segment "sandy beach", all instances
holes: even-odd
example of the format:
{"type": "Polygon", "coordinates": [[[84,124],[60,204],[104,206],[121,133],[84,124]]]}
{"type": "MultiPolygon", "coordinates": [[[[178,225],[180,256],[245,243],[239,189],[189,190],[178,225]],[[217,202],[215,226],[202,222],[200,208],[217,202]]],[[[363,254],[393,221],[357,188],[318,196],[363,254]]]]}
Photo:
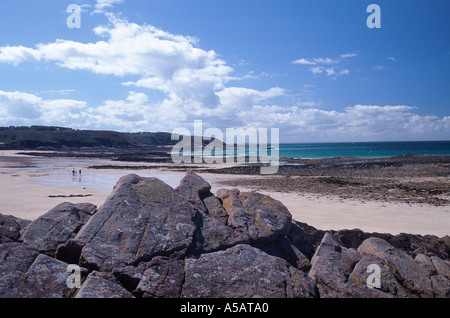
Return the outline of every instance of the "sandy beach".
{"type": "MultiPolygon", "coordinates": [[[[81,203],[86,202],[101,206],[112,190],[114,185],[120,177],[132,173],[147,177],[157,177],[173,187],[177,186],[186,172],[167,168],[167,164],[157,164],[135,163],[136,169],[130,169],[134,165],[129,162],[120,162],[101,159],[89,159],[32,157],[16,154],[20,151],[2,151],[0,155],[0,197],[2,201],[0,213],[30,220],[35,219],[57,205],[63,202],[81,203]],[[88,167],[114,165],[116,169],[93,169],[88,167]],[[73,169],[82,171],[81,175],[72,176],[73,169]],[[123,165],[123,169],[116,167],[123,165]]],[[[296,221],[303,222],[322,230],[360,229],[366,232],[374,232],[395,234],[404,233],[441,236],[450,235],[450,206],[445,204],[440,206],[423,203],[410,203],[360,199],[353,197],[344,199],[342,195],[310,193],[306,191],[290,191],[282,192],[279,188],[258,187],[250,184],[243,186],[242,179],[255,180],[256,176],[238,176],[220,173],[213,173],[208,165],[208,172],[197,172],[212,185],[212,192],[216,192],[220,187],[237,188],[243,191],[256,191],[269,195],[283,203],[289,210],[296,221]]],[[[225,168],[215,164],[214,168],[225,168]]]]}

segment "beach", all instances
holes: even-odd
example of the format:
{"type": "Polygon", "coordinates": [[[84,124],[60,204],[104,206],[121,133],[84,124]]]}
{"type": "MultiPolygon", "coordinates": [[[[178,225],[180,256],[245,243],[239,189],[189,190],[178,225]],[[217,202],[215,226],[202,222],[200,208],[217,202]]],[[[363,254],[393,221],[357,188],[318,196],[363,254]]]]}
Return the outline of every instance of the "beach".
{"type": "MultiPolygon", "coordinates": [[[[232,164],[220,164],[218,165],[196,165],[191,168],[211,184],[213,193],[222,188],[237,188],[241,191],[256,191],[270,196],[282,202],[289,210],[296,221],[303,222],[322,230],[360,229],[366,232],[391,233],[395,235],[401,233],[442,236],[450,235],[450,207],[445,201],[433,200],[400,200],[390,196],[382,200],[374,194],[370,196],[364,195],[364,191],[350,191],[344,196],[341,187],[332,186],[333,191],[328,191],[324,188],[316,188],[303,177],[300,183],[302,187],[296,189],[291,183],[295,176],[262,176],[230,174],[223,172],[237,167],[232,164]]],[[[54,158],[22,155],[17,151],[2,151],[0,158],[0,197],[2,201],[0,213],[30,220],[34,220],[62,202],[81,203],[88,202],[100,207],[111,193],[116,182],[123,176],[133,173],[146,177],[157,177],[175,189],[190,167],[180,167],[172,165],[153,163],[136,163],[112,161],[107,159],[85,158],[54,158]]],[[[444,183],[444,188],[448,186],[448,179],[440,177],[432,178],[428,177],[427,182],[444,183]]],[[[439,193],[438,198],[446,198],[447,193],[439,193]]],[[[329,184],[337,179],[327,179],[329,184]]]]}

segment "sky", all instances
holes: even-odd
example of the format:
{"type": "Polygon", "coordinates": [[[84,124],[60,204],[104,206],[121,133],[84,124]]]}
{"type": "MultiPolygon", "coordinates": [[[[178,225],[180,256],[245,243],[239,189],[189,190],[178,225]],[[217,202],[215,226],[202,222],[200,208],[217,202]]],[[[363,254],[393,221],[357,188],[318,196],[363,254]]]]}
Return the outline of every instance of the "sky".
{"type": "Polygon", "coordinates": [[[128,132],[170,132],[181,127],[193,131],[194,121],[202,120],[203,128],[218,128],[225,133],[226,128],[279,128],[281,142],[332,142],[450,140],[450,0],[116,0],[1,0],[0,5],[0,126],[43,125],[70,127],[76,129],[112,130],[128,132]],[[367,10],[370,4],[377,4],[379,11],[367,10]],[[73,4],[82,9],[79,13],[69,10],[73,4]],[[379,28],[371,28],[371,22],[380,22],[379,28]]]}

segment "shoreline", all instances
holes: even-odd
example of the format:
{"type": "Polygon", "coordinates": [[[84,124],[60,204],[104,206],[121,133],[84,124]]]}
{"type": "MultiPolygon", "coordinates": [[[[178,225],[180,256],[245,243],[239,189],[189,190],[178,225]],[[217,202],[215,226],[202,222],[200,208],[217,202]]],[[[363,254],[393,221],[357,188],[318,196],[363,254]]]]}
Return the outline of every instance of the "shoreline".
{"type": "MultiPolygon", "coordinates": [[[[401,233],[443,236],[450,235],[450,209],[449,205],[437,206],[426,204],[362,199],[356,196],[346,198],[332,193],[319,193],[289,190],[282,191],[285,177],[280,177],[280,182],[269,187],[267,184],[263,186],[247,181],[264,180],[263,177],[256,178],[252,175],[233,174],[225,173],[229,169],[237,169],[236,164],[202,165],[188,165],[181,167],[162,163],[126,162],[112,161],[108,159],[32,157],[16,153],[24,151],[2,151],[0,158],[0,197],[4,201],[0,209],[0,213],[26,219],[33,220],[63,202],[79,203],[90,202],[100,207],[112,191],[112,187],[121,176],[134,173],[147,177],[158,177],[171,186],[176,187],[185,174],[186,170],[192,169],[211,184],[213,194],[220,188],[236,188],[242,191],[256,191],[270,196],[282,202],[292,214],[294,220],[308,224],[320,230],[348,230],[358,228],[366,232],[376,232],[396,235],[401,233]],[[72,168],[82,169],[84,182],[72,182],[72,168]],[[93,169],[92,166],[102,166],[115,166],[115,169],[93,169]],[[53,181],[59,178],[64,181],[55,186],[53,181]],[[99,182],[104,182],[103,188],[95,185],[99,182]],[[141,168],[133,171],[133,167],[141,168]]],[[[263,182],[270,183],[272,176],[263,182]]]]}

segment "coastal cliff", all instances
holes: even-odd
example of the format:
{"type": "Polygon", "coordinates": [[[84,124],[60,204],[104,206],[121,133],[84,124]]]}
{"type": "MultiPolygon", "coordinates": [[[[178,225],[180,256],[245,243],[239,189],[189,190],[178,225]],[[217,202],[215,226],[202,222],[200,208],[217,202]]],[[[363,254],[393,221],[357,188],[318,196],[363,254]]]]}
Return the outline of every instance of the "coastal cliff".
{"type": "Polygon", "coordinates": [[[94,297],[145,298],[246,298],[254,297],[275,298],[375,297],[380,298],[401,297],[450,298],[450,237],[423,236],[408,234],[395,235],[363,232],[359,230],[333,231],[320,231],[305,224],[294,221],[288,209],[280,202],[268,196],[252,192],[223,189],[213,194],[209,183],[194,172],[188,172],[176,189],[155,178],[143,178],[133,174],[121,178],[103,205],[98,208],[91,204],[62,203],[32,222],[0,214],[0,298],[90,298],[94,297]],[[68,283],[71,273],[69,265],[79,267],[80,285],[73,288],[68,283]]]}

